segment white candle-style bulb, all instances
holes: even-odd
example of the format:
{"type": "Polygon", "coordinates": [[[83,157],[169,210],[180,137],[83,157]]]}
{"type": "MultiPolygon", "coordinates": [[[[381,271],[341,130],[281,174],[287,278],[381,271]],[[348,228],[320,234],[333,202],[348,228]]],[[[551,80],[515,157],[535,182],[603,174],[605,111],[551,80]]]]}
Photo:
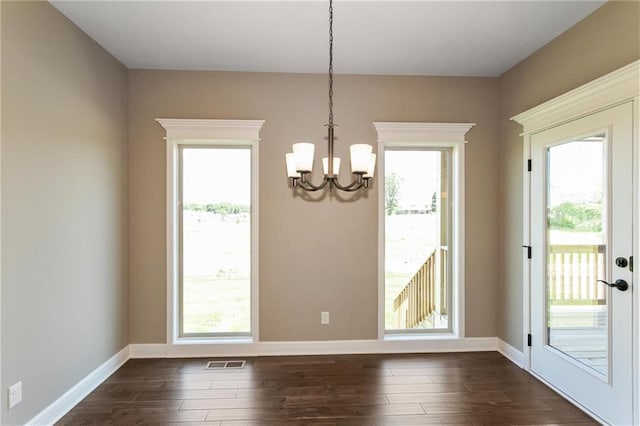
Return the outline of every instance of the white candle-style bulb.
{"type": "Polygon", "coordinates": [[[369,169],[370,162],[372,151],[372,147],[367,144],[354,144],[350,146],[351,161],[351,165],[352,173],[367,173],[369,169]]]}
{"type": "Polygon", "coordinates": [[[315,146],[313,144],[304,142],[300,143],[293,144],[293,151],[295,158],[296,167],[296,171],[301,172],[312,172],[315,146]]]}
{"type": "Polygon", "coordinates": [[[287,174],[289,178],[300,178],[300,174],[296,170],[296,166],[295,155],[292,153],[287,153],[286,156],[286,162],[287,174]]]}
{"type": "Polygon", "coordinates": [[[367,173],[365,173],[364,177],[367,178],[373,178],[374,176],[375,169],[376,163],[376,154],[372,152],[371,156],[369,166],[367,173]]]}
{"type": "MultiPolygon", "coordinates": [[[[333,160],[333,175],[337,176],[339,174],[340,164],[340,158],[338,157],[334,157],[333,160]]],[[[328,168],[329,168],[328,163],[328,157],[324,157],[322,160],[323,165],[323,169],[324,175],[329,175],[328,168]]]]}

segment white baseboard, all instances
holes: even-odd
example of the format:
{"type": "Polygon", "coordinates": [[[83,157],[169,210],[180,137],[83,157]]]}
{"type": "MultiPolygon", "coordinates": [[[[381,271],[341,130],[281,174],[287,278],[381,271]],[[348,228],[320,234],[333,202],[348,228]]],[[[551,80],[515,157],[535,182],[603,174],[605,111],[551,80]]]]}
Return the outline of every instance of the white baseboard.
{"type": "Polygon", "coordinates": [[[497,342],[497,350],[504,356],[512,362],[517,365],[521,368],[524,368],[525,364],[525,357],[524,353],[520,351],[506,342],[499,338],[496,338],[497,342]]]}
{"type": "Polygon", "coordinates": [[[450,352],[497,351],[497,343],[495,337],[478,337],[472,338],[468,337],[466,338],[448,338],[423,340],[403,339],[391,339],[379,341],[380,350],[377,353],[423,353],[450,352]]]}
{"type": "Polygon", "coordinates": [[[167,358],[167,344],[129,344],[129,354],[130,358],[167,358]]]}
{"type": "Polygon", "coordinates": [[[116,371],[130,358],[129,351],[129,345],[125,347],[89,374],[27,423],[27,425],[52,425],[62,417],[112,374],[116,371]]]}
{"type": "Polygon", "coordinates": [[[259,343],[257,348],[260,355],[268,356],[287,355],[299,355],[360,354],[375,353],[377,340],[346,340],[344,341],[309,341],[287,342],[268,341],[259,343]]]}
{"type": "Polygon", "coordinates": [[[286,342],[230,343],[224,344],[192,343],[164,344],[130,344],[130,358],[170,358],[193,357],[248,356],[307,355],[348,354],[406,353],[453,352],[482,351],[498,351],[498,340],[492,336],[487,338],[452,338],[438,339],[434,338],[421,340],[405,339],[375,340],[306,341],[286,342]]]}

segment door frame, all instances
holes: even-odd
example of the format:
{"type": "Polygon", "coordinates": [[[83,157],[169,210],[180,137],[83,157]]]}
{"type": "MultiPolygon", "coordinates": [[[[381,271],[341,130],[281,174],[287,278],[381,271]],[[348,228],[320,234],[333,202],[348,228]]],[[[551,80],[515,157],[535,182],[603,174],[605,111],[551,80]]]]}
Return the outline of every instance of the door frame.
{"type": "MultiPolygon", "coordinates": [[[[522,161],[523,179],[523,277],[523,298],[522,302],[523,318],[522,343],[524,358],[524,369],[531,373],[531,352],[528,342],[528,336],[531,331],[531,262],[528,258],[526,248],[531,245],[531,179],[529,169],[529,161],[531,157],[531,141],[532,135],[551,128],[624,103],[631,102],[633,118],[633,180],[632,184],[633,192],[633,253],[636,265],[633,272],[633,282],[640,290],[640,269],[638,257],[640,253],[640,203],[638,192],[640,185],[640,146],[639,136],[640,126],[639,120],[640,84],[640,59],[625,66],[511,118],[523,126],[523,157],[522,161]]],[[[633,377],[633,418],[635,424],[640,424],[640,382],[639,378],[640,348],[640,322],[638,318],[640,310],[640,291],[632,291],[632,301],[633,377]]],[[[598,420],[605,422],[596,415],[550,384],[544,382],[584,411],[598,420]]]]}

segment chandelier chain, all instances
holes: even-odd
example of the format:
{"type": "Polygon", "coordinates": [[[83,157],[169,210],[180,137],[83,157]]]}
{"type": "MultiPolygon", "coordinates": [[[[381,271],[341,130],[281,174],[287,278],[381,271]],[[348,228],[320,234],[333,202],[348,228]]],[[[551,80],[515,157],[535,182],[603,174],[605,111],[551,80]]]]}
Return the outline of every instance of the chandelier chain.
{"type": "Polygon", "coordinates": [[[328,124],[331,128],[333,125],[333,9],[332,0],[330,0],[329,3],[329,122],[328,124]]]}

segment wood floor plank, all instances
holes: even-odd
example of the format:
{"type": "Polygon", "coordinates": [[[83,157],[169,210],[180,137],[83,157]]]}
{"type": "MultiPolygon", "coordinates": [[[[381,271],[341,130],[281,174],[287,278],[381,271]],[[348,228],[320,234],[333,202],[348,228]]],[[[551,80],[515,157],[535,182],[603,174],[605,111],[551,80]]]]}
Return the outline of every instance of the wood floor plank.
{"type": "Polygon", "coordinates": [[[488,391],[484,392],[456,392],[450,393],[416,393],[394,394],[388,394],[387,397],[391,403],[428,403],[432,402],[443,403],[453,400],[457,400],[467,402],[505,402],[510,400],[506,395],[498,391],[488,391]]]}
{"type": "Polygon", "coordinates": [[[315,407],[320,406],[325,407],[348,406],[361,406],[384,405],[388,405],[388,400],[384,394],[355,394],[349,395],[344,394],[340,395],[294,395],[285,397],[285,407],[315,407]]]}
{"type": "Polygon", "coordinates": [[[566,425],[580,422],[583,423],[599,424],[580,412],[563,412],[547,410],[529,410],[525,412],[515,413],[501,413],[498,417],[493,413],[479,413],[467,414],[473,425],[479,426],[500,425],[560,425],[566,425]]]}
{"type": "Polygon", "coordinates": [[[275,421],[291,419],[292,416],[295,420],[295,414],[292,414],[292,410],[280,408],[257,407],[255,408],[226,408],[209,410],[206,420],[209,421],[222,421],[223,425],[227,421],[234,420],[275,421]]]}
{"type": "Polygon", "coordinates": [[[262,380],[214,380],[210,382],[210,389],[238,389],[257,388],[261,388],[265,387],[272,388],[274,387],[273,382],[262,380]]]}
{"type": "Polygon", "coordinates": [[[126,393],[148,391],[153,391],[160,390],[163,386],[164,382],[158,381],[159,382],[143,381],[137,381],[133,382],[117,383],[107,384],[103,387],[98,387],[94,392],[103,392],[126,393]]]}
{"type": "Polygon", "coordinates": [[[371,418],[332,418],[312,419],[307,418],[303,419],[275,420],[238,420],[222,421],[221,426],[308,426],[306,425],[315,426],[376,426],[375,419],[371,418]]]}
{"type": "Polygon", "coordinates": [[[272,387],[250,388],[239,389],[237,397],[240,398],[254,398],[274,396],[275,397],[282,397],[282,398],[293,395],[327,395],[332,393],[335,394],[331,387],[326,385],[321,385],[301,386],[297,385],[291,386],[287,383],[287,384],[272,387]]]}
{"type": "Polygon", "coordinates": [[[519,375],[504,374],[488,372],[481,374],[460,374],[438,375],[432,375],[428,376],[433,383],[481,383],[479,384],[488,383],[525,383],[535,379],[529,374],[524,372],[519,375]]]}
{"type": "Polygon", "coordinates": [[[473,425],[534,424],[598,424],[543,384],[496,352],[461,353],[266,357],[247,358],[244,369],[206,370],[206,363],[212,359],[140,359],[130,360],[61,419],[60,425],[109,425],[154,424],[229,426],[313,425],[374,426],[395,425],[399,426],[447,424],[473,425]]]}
{"type": "Polygon", "coordinates": [[[134,399],[138,401],[161,400],[195,400],[221,398],[235,398],[238,391],[237,389],[169,389],[171,390],[149,391],[139,392],[134,399]]]}
{"type": "MultiPolygon", "coordinates": [[[[213,381],[163,381],[158,389],[153,389],[162,391],[171,390],[195,390],[212,389],[213,381]]],[[[237,387],[229,387],[226,389],[237,389],[237,387]]]]}
{"type": "Polygon", "coordinates": [[[506,413],[540,410],[550,410],[548,406],[541,400],[530,400],[532,401],[520,402],[505,401],[501,402],[485,401],[481,402],[455,401],[431,403],[422,403],[421,405],[427,414],[473,413],[477,414],[480,413],[502,415],[506,413]]]}
{"type": "Polygon", "coordinates": [[[455,375],[463,373],[479,373],[487,372],[487,369],[483,367],[456,367],[429,367],[407,368],[394,368],[389,370],[393,376],[406,376],[425,375],[429,376],[442,375],[455,375]]]}
{"type": "Polygon", "coordinates": [[[148,412],[138,409],[132,410],[114,410],[112,417],[115,424],[144,424],[155,425],[168,422],[183,423],[198,421],[204,421],[208,413],[207,410],[174,411],[168,412],[148,412]]]}
{"type": "Polygon", "coordinates": [[[425,425],[472,425],[471,420],[467,418],[464,414],[440,415],[430,415],[393,416],[383,416],[375,418],[375,424],[378,426],[402,426],[425,425]]]}
{"type": "Polygon", "coordinates": [[[178,410],[183,403],[183,400],[166,400],[144,401],[138,401],[134,400],[130,401],[97,401],[86,398],[73,408],[72,412],[102,409],[110,412],[116,409],[137,407],[141,408],[154,407],[161,407],[166,410],[178,410]]]}
{"type": "Polygon", "coordinates": [[[183,410],[219,409],[240,409],[263,408],[280,408],[284,406],[285,398],[281,397],[272,397],[268,398],[231,398],[209,399],[202,399],[186,400],[179,409],[183,410]]]}

